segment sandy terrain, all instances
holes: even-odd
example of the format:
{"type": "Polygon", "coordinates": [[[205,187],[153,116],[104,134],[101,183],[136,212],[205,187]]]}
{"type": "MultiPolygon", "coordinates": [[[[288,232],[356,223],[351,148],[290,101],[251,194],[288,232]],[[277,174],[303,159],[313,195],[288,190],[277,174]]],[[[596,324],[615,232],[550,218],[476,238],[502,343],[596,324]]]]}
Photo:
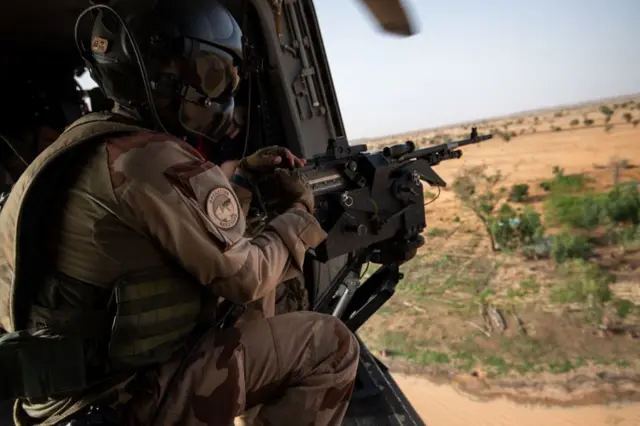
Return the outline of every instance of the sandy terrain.
{"type": "Polygon", "coordinates": [[[423,378],[395,375],[393,376],[427,426],[578,426],[640,426],[640,405],[636,404],[558,408],[519,405],[503,399],[484,402],[475,401],[457,392],[453,387],[446,385],[438,386],[423,378]]]}
{"type": "MultiPolygon", "coordinates": [[[[629,313],[617,319],[613,301],[595,311],[591,304],[550,302],[550,294],[572,277],[559,277],[557,266],[550,260],[530,261],[518,255],[492,252],[487,234],[478,218],[459,201],[451,186],[462,169],[484,164],[491,173],[498,170],[506,177],[499,184],[509,190],[513,184],[529,184],[528,201],[512,204],[519,212],[528,205],[542,214],[545,225],[553,218],[544,217],[544,202],[549,195],[538,184],[553,177],[552,168],[558,165],[566,174],[581,173],[592,179],[588,190],[602,192],[610,190],[616,182],[640,182],[640,98],[606,103],[614,111],[607,120],[599,103],[425,131],[368,142],[373,151],[377,146],[412,139],[422,147],[468,137],[471,126],[477,126],[480,134],[493,132],[494,139],[476,146],[464,147],[464,157],[438,165],[436,170],[449,184],[426,209],[428,227],[425,233],[426,244],[413,261],[402,267],[405,276],[392,299],[358,332],[370,348],[396,371],[441,378],[482,376],[483,386],[470,380],[456,387],[435,385],[425,379],[398,375],[398,382],[429,426],[438,425],[515,425],[640,425],[640,405],[602,406],[594,405],[560,409],[524,406],[502,399],[480,402],[461,395],[462,389],[474,395],[496,398],[503,394],[513,400],[568,405],[619,402],[640,397],[640,332],[614,334],[602,331],[600,323],[611,321],[640,331],[640,247],[598,246],[590,260],[617,278],[610,286],[613,300],[624,300],[630,307],[629,313]],[[489,333],[478,325],[483,323],[478,308],[478,294],[491,289],[490,300],[505,311],[507,330],[489,333]],[[413,368],[393,368],[408,362],[413,368]],[[617,377],[618,384],[601,377],[617,377]]],[[[426,200],[438,193],[437,188],[425,188],[426,200]]],[[[561,229],[550,225],[545,230],[552,235],[561,229]]],[[[587,287],[596,278],[585,278],[587,287]]]]}

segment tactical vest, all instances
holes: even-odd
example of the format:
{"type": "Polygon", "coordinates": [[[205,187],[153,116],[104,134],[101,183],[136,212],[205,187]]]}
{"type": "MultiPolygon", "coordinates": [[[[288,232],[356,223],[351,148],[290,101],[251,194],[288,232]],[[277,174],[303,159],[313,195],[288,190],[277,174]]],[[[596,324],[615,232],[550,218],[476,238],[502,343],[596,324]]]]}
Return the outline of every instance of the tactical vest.
{"type": "Polygon", "coordinates": [[[76,396],[95,384],[123,372],[128,372],[167,361],[193,331],[197,324],[204,321],[211,325],[215,310],[215,297],[181,268],[172,265],[123,277],[114,283],[112,299],[115,303],[115,309],[100,311],[64,311],[47,309],[32,305],[38,260],[38,224],[42,214],[47,214],[47,200],[67,189],[53,187],[60,172],[86,158],[103,137],[148,130],[137,126],[116,121],[114,114],[89,114],[76,122],[34,160],[15,185],[1,214],[14,225],[13,272],[9,304],[8,334],[0,335],[0,400],[26,398],[35,401],[50,397],[76,396]],[[38,331],[28,325],[38,323],[38,331]]]}

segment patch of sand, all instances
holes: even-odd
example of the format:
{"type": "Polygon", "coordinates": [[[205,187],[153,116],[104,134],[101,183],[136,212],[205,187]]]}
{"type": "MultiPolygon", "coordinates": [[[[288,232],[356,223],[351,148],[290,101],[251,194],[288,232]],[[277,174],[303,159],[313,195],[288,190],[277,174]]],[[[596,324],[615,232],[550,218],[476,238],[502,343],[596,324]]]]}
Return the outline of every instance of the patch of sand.
{"type": "Polygon", "coordinates": [[[583,406],[564,408],[554,408],[516,404],[505,399],[498,399],[487,402],[476,401],[458,392],[450,385],[436,385],[424,378],[395,374],[393,377],[427,426],[589,426],[640,426],[640,404],[614,404],[606,406],[583,406]]]}

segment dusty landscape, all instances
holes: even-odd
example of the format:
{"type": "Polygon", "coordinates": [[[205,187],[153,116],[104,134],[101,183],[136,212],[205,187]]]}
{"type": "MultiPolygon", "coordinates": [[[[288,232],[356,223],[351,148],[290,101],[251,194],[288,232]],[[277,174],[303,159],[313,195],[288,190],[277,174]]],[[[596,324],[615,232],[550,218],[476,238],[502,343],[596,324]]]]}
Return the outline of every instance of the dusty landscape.
{"type": "MultiPolygon", "coordinates": [[[[425,234],[426,243],[416,258],[402,266],[405,276],[394,296],[360,331],[360,335],[395,372],[426,376],[433,382],[454,384],[457,391],[477,397],[506,397],[514,401],[569,406],[637,400],[640,394],[640,202],[640,96],[555,109],[369,141],[370,147],[412,139],[422,147],[467,137],[473,125],[480,134],[494,133],[493,140],[463,149],[464,157],[437,166],[438,173],[449,183],[447,189],[425,188],[428,227],[425,234]]],[[[609,424],[640,424],[640,418],[616,423],[614,416],[609,424]]],[[[640,406],[631,406],[628,413],[640,413],[640,406]]],[[[449,422],[428,424],[458,424],[453,416],[449,422]]]]}

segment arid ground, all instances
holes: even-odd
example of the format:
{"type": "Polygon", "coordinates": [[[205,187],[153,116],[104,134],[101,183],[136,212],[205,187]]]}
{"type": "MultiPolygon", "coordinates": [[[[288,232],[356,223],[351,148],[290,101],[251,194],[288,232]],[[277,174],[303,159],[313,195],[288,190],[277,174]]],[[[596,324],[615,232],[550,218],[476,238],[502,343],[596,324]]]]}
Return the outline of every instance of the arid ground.
{"type": "MultiPolygon", "coordinates": [[[[472,125],[477,127],[480,134],[491,132],[495,138],[476,146],[465,147],[463,158],[442,163],[436,169],[449,185],[438,194],[437,188],[425,187],[428,226],[424,234],[426,242],[416,258],[402,266],[405,276],[392,299],[359,331],[362,338],[396,372],[419,374],[439,383],[454,383],[457,390],[480,397],[505,396],[516,401],[563,405],[606,403],[638,399],[640,388],[640,200],[640,96],[460,125],[368,142],[371,150],[380,145],[412,139],[422,147],[468,137],[472,125]]],[[[375,270],[372,265],[366,276],[375,270]]]]}

